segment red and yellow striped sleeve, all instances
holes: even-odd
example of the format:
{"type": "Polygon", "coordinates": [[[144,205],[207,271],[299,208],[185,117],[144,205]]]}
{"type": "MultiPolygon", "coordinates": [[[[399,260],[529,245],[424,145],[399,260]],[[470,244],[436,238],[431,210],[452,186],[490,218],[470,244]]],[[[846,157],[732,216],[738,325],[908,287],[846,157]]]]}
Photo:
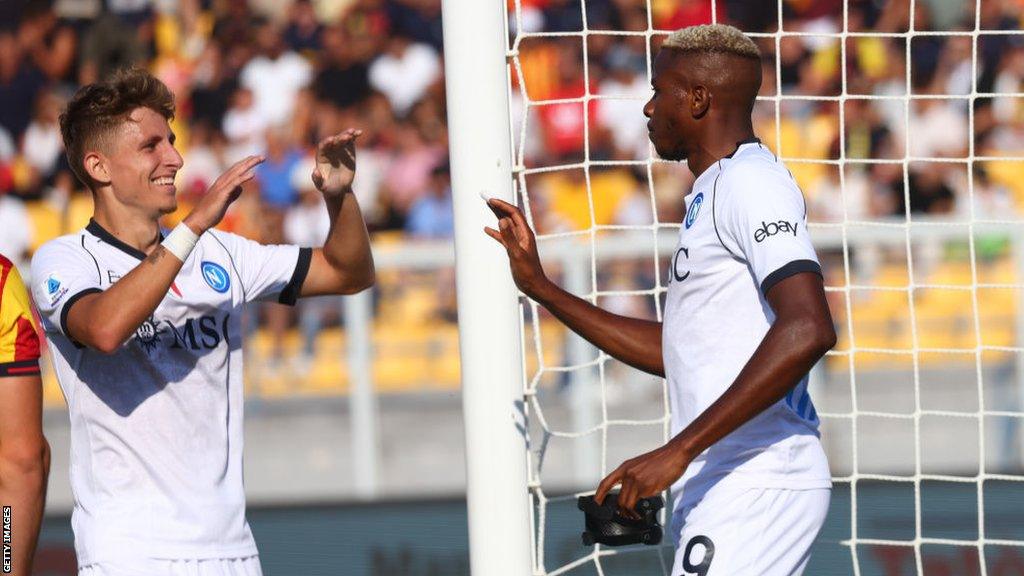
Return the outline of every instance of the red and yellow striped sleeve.
{"type": "Polygon", "coordinates": [[[40,355],[40,345],[31,309],[28,295],[17,269],[10,260],[0,255],[0,377],[11,376],[36,375],[40,373],[39,359],[40,355]]]}

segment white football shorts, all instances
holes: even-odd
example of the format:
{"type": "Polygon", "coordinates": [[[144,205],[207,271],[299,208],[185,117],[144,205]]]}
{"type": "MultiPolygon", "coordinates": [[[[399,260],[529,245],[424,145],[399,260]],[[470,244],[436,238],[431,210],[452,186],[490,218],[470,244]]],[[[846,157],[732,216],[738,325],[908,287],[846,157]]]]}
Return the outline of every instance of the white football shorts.
{"type": "Polygon", "coordinates": [[[677,508],[673,515],[673,526],[679,535],[673,567],[672,576],[798,576],[802,574],[810,558],[810,550],[826,518],[831,494],[831,489],[810,489],[802,490],[743,488],[726,488],[710,491],[694,504],[677,508]]]}
{"type": "Polygon", "coordinates": [[[189,560],[170,560],[152,559],[92,564],[79,569],[78,576],[247,576],[263,576],[258,555],[244,558],[189,560]]]}

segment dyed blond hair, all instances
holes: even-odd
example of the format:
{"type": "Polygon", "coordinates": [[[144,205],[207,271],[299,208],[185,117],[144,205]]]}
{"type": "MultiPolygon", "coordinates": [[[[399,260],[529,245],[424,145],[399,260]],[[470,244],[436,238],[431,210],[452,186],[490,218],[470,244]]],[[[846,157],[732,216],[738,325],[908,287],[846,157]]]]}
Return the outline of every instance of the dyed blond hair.
{"type": "Polygon", "coordinates": [[[675,31],[662,43],[662,48],[668,48],[686,52],[695,52],[728,54],[748,58],[760,59],[761,55],[760,51],[756,44],[740,30],[732,26],[720,24],[708,24],[688,27],[675,31]]]}

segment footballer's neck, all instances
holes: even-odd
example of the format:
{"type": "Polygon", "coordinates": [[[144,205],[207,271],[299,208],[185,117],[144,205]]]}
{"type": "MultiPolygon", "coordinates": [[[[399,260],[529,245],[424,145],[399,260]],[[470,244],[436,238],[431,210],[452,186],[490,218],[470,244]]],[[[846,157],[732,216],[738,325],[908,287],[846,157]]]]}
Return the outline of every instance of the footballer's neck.
{"type": "Polygon", "coordinates": [[[159,224],[159,215],[140,213],[137,209],[114,202],[104,202],[100,194],[94,195],[95,205],[93,220],[101,227],[120,241],[148,255],[157,247],[161,239],[159,224]]]}
{"type": "Polygon", "coordinates": [[[698,177],[713,164],[724,158],[729,157],[736,152],[740,144],[750,141],[754,138],[754,131],[748,115],[745,119],[741,119],[730,122],[719,122],[714,130],[710,130],[698,139],[696,149],[688,155],[687,163],[694,176],[698,177]]]}

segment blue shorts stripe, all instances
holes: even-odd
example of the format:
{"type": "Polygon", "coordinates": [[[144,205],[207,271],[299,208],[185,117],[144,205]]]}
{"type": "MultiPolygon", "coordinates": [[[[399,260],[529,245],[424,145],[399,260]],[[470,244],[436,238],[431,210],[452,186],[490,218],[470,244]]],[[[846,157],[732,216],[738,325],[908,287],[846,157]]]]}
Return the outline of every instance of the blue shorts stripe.
{"type": "Polygon", "coordinates": [[[805,389],[804,389],[797,408],[797,412],[801,417],[806,419],[805,412],[810,400],[809,392],[805,389]]]}

